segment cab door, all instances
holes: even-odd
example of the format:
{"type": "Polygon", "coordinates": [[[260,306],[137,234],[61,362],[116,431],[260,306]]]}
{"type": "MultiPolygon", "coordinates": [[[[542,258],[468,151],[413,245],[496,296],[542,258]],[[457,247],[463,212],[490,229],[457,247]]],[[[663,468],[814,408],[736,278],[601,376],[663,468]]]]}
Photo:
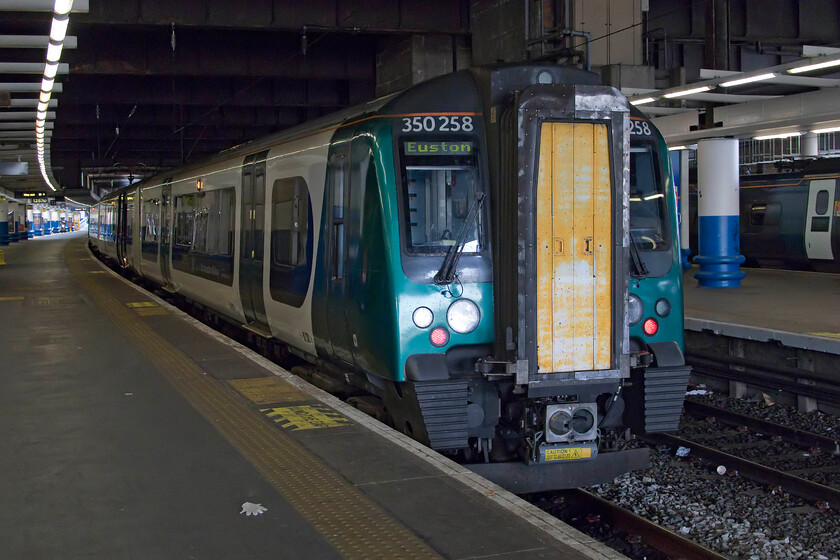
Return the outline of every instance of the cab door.
{"type": "Polygon", "coordinates": [[[269,332],[263,293],[265,214],[266,167],[267,151],[245,157],[242,170],[242,200],[240,257],[239,264],[239,290],[247,325],[259,331],[269,332]]]}
{"type": "Polygon", "coordinates": [[[832,260],[834,259],[831,243],[831,237],[833,214],[835,198],[835,188],[836,180],[832,179],[810,180],[806,222],[805,229],[805,242],[808,259],[832,260]]]}
{"type": "Polygon", "coordinates": [[[328,180],[328,193],[325,201],[329,223],[327,233],[326,312],[328,331],[334,357],[349,364],[354,364],[354,348],[357,343],[349,333],[347,318],[348,299],[351,295],[348,289],[348,236],[350,228],[349,211],[351,196],[351,170],[350,147],[350,131],[342,130],[335,135],[329,155],[328,180]]]}

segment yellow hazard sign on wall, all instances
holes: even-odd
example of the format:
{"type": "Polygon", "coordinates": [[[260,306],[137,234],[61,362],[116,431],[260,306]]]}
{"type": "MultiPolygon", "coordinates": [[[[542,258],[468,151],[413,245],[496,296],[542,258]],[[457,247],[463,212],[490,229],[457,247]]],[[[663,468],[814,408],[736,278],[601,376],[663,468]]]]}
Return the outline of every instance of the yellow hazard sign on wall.
{"type": "Polygon", "coordinates": [[[322,404],[305,405],[260,409],[266,416],[285,429],[290,429],[294,431],[338,427],[350,425],[353,423],[326,405],[322,404]]]}

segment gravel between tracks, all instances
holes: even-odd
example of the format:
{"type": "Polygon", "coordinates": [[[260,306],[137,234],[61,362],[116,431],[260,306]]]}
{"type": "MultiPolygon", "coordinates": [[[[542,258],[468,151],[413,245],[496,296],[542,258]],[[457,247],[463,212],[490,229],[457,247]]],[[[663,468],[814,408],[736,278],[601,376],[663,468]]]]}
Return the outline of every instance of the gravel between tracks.
{"type": "MultiPolygon", "coordinates": [[[[753,560],[777,559],[840,560],[840,513],[821,509],[794,496],[762,487],[733,473],[716,474],[716,465],[690,456],[683,459],[674,456],[674,449],[660,451],[652,451],[650,470],[621,475],[611,484],[601,485],[592,489],[603,497],[674,531],[680,532],[704,546],[728,556],[753,560]]],[[[840,424],[837,417],[818,413],[801,414],[779,406],[768,406],[762,397],[759,403],[733,399],[716,395],[690,397],[723,407],[825,435],[840,434],[840,424]]]]}

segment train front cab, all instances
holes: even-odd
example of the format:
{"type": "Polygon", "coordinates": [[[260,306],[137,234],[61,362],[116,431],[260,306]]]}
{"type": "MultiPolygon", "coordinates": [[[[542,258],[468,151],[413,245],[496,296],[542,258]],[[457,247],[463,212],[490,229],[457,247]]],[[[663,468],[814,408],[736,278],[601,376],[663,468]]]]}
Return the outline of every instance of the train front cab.
{"type": "MultiPolygon", "coordinates": [[[[656,432],[653,416],[671,426],[679,419],[683,395],[666,405],[656,395],[655,383],[668,385],[666,399],[674,397],[673,387],[688,380],[677,338],[662,346],[663,363],[641,361],[644,352],[630,348],[627,306],[631,250],[628,241],[627,189],[629,107],[615,90],[587,84],[562,85],[566,70],[555,69],[554,85],[519,86],[541,82],[533,68],[529,72],[475,74],[477,84],[490,90],[483,108],[462,104],[445,116],[468,116],[476,137],[441,134],[435,112],[398,122],[393,131],[400,199],[402,272],[409,278],[399,304],[401,381],[387,387],[386,402],[397,427],[438,449],[469,449],[475,471],[518,491],[593,484],[647,464],[646,450],[618,451],[609,448],[628,420],[656,432]],[[641,395],[641,401],[626,407],[622,392],[633,371],[639,378],[627,396],[641,395]],[[447,277],[447,254],[457,252],[456,276],[447,277]],[[465,333],[452,328],[451,315],[466,321],[465,333]],[[430,218],[443,207],[450,215],[431,225],[430,218]],[[460,142],[458,155],[452,152],[451,144],[460,142]],[[483,206],[483,192],[492,203],[483,206]]],[[[450,90],[470,91],[462,84],[450,90]]],[[[481,99],[464,93],[462,99],[481,99]]],[[[679,293],[679,283],[668,290],[679,293]]]]}

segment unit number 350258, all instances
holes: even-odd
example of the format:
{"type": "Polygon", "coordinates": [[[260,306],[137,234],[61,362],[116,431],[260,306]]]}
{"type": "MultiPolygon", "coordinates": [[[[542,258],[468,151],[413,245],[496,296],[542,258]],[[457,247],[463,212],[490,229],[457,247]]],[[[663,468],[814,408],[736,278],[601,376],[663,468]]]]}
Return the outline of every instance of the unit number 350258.
{"type": "Polygon", "coordinates": [[[402,132],[470,132],[474,131],[473,116],[466,116],[453,115],[451,116],[424,116],[402,117],[402,132]]]}

